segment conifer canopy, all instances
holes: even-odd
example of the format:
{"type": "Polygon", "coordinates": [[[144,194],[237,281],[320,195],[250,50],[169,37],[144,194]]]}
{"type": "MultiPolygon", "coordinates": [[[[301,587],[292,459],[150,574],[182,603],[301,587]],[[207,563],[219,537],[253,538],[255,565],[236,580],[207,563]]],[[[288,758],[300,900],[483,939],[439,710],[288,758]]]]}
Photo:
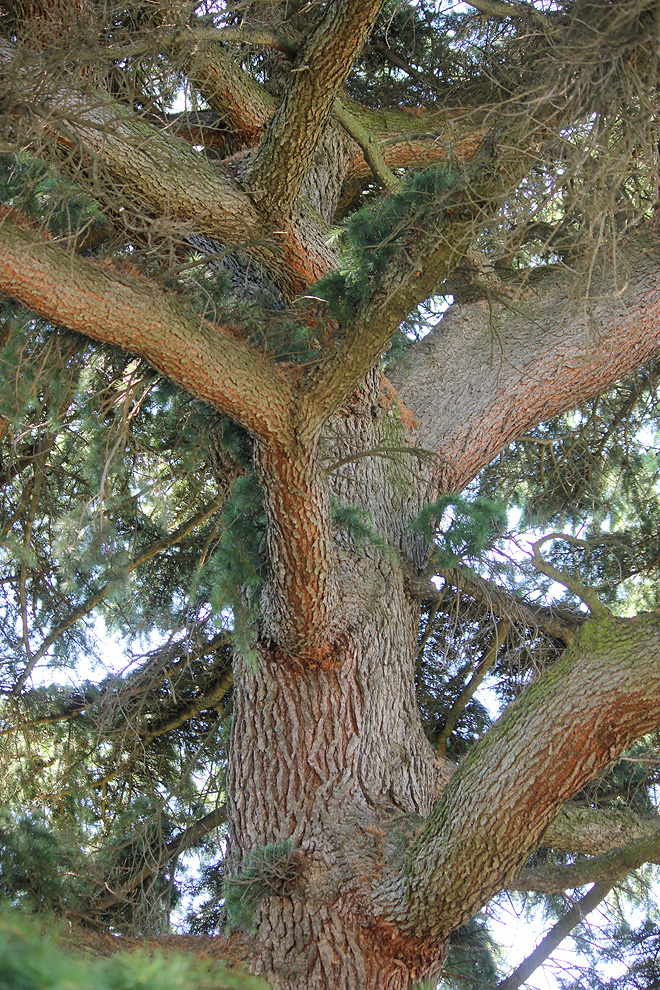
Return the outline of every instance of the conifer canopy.
{"type": "Polygon", "coordinates": [[[655,0],[240,0],[0,0],[0,898],[0,985],[46,989],[58,985],[272,987],[288,990],[406,990],[416,985],[517,990],[569,935],[578,951],[563,978],[566,988],[633,990],[657,983],[660,743],[659,165],[660,7],[655,0]],[[545,939],[522,962],[501,952],[494,922],[510,906],[545,926],[545,939]],[[29,948],[57,913],[75,956],[29,948]],[[146,943],[146,951],[177,948],[202,962],[146,955],[84,960],[146,943]]]}

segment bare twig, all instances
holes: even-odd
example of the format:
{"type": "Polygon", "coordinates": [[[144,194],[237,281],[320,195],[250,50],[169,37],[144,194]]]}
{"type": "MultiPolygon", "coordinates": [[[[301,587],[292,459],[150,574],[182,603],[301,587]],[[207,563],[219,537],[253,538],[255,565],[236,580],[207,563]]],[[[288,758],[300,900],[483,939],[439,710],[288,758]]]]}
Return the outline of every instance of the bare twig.
{"type": "Polygon", "coordinates": [[[614,884],[610,882],[596,882],[588,893],[578,900],[571,908],[550,930],[533,951],[509,976],[498,984],[497,990],[516,990],[544,963],[565,937],[593,911],[605,898],[613,888],[614,884]]]}
{"type": "Polygon", "coordinates": [[[575,575],[571,575],[549,563],[544,559],[539,548],[545,543],[552,540],[560,539],[588,550],[590,546],[587,542],[563,533],[551,533],[546,535],[532,544],[533,555],[532,564],[537,570],[565,587],[583,601],[594,616],[603,616],[611,614],[609,609],[602,603],[593,589],[587,586],[575,575]]]}
{"type": "Polygon", "coordinates": [[[444,758],[447,754],[447,743],[468,703],[475,693],[497,658],[500,648],[509,632],[510,623],[502,617],[497,623],[491,643],[469,681],[464,687],[449,713],[437,741],[436,750],[438,758],[444,758]]]}

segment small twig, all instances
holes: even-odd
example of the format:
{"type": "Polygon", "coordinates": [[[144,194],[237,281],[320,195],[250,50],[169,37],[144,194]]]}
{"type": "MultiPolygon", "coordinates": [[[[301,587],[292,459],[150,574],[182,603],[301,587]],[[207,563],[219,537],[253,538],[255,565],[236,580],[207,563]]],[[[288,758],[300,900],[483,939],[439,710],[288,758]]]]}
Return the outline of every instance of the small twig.
{"type": "Polygon", "coordinates": [[[540,547],[546,542],[557,539],[561,539],[571,544],[589,550],[590,546],[588,542],[564,533],[550,533],[532,544],[533,555],[532,564],[537,570],[563,586],[582,600],[594,616],[605,616],[611,614],[609,609],[599,599],[594,589],[587,586],[578,578],[568,574],[564,571],[547,562],[540,552],[540,547]]]}
{"type": "MultiPolygon", "coordinates": [[[[41,660],[53,644],[79,620],[85,617],[106,598],[111,588],[112,583],[108,582],[69,614],[44,640],[38,650],[31,656],[28,664],[12,688],[12,695],[18,696],[37,663],[41,660]]],[[[174,546],[210,517],[222,504],[219,500],[203,507],[201,511],[170,535],[156,541],[148,548],[133,559],[127,567],[127,572],[131,572],[160,552],[174,546]]]]}
{"type": "Polygon", "coordinates": [[[375,136],[364,128],[359,122],[337,98],[334,104],[334,115],[347,132],[357,143],[363,151],[365,159],[369,165],[376,179],[390,192],[394,192],[399,186],[399,181],[387,165],[380,149],[379,143],[375,136]]]}
{"type": "Polygon", "coordinates": [[[464,687],[448,715],[436,745],[436,751],[438,758],[445,758],[447,754],[447,743],[468,703],[473,696],[497,658],[501,646],[505,640],[510,628],[510,623],[505,619],[501,618],[496,624],[494,636],[489,647],[469,681],[464,687]]]}

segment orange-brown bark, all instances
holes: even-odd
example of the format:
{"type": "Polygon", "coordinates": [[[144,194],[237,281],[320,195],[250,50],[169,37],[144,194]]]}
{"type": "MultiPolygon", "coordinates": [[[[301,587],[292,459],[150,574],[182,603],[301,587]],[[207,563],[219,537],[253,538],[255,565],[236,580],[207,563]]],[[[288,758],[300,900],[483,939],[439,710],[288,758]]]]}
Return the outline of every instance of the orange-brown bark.
{"type": "Polygon", "coordinates": [[[285,436],[291,415],[292,394],[269,361],[237,337],[229,328],[214,326],[184,307],[177,297],[151,285],[77,257],[5,218],[0,224],[0,291],[19,299],[39,315],[98,340],[120,346],[144,357],[167,377],[234,418],[256,436],[269,438],[285,436]]]}

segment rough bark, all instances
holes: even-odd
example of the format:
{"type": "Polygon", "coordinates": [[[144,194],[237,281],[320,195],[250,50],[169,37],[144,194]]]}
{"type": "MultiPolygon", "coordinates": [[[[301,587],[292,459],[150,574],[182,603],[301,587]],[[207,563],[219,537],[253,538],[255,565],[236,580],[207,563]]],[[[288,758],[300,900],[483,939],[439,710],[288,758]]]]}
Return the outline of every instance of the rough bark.
{"type": "Polygon", "coordinates": [[[641,816],[628,809],[615,809],[582,807],[570,802],[563,808],[561,813],[543,835],[542,845],[556,850],[576,853],[584,855],[597,855],[642,839],[656,837],[660,831],[660,818],[656,816],[641,816]]]}
{"type": "Polygon", "coordinates": [[[207,161],[205,156],[101,91],[81,87],[77,78],[59,65],[56,70],[46,61],[21,67],[20,48],[0,38],[0,79],[5,88],[7,104],[48,106],[43,124],[51,140],[42,144],[42,153],[57,160],[64,155],[66,169],[117,221],[135,235],[162,237],[175,228],[178,239],[188,233],[199,233],[231,247],[239,246],[271,272],[286,293],[295,293],[322,276],[337,260],[327,245],[327,230],[310,209],[297,209],[294,216],[275,219],[267,203],[260,208],[236,180],[229,167],[219,168],[207,161]],[[265,239],[265,231],[278,231],[265,239]],[[159,229],[164,217],[168,221],[159,229]]]}
{"type": "Polygon", "coordinates": [[[568,272],[549,273],[540,286],[528,285],[509,300],[485,300],[468,305],[453,305],[430,334],[417,344],[402,369],[389,373],[402,399],[419,421],[417,442],[438,453],[444,488],[459,490],[516,437],[525,433],[532,426],[602,392],[657,352],[660,341],[660,295],[657,278],[656,227],[652,224],[622,244],[616,265],[605,262],[588,295],[568,272]]]}
{"type": "Polygon", "coordinates": [[[511,889],[540,892],[549,894],[599,881],[608,881],[613,883],[624,879],[629,873],[646,863],[660,863],[660,837],[657,833],[640,839],[621,847],[591,858],[578,858],[574,863],[563,866],[549,867],[541,867],[521,871],[510,884],[511,889]]]}
{"type": "MultiPolygon", "coordinates": [[[[630,236],[625,286],[607,266],[587,296],[569,293],[566,275],[552,275],[508,299],[454,307],[394,375],[398,399],[372,371],[402,318],[432,293],[537,158],[541,144],[590,107],[561,89],[537,107],[533,137],[519,130],[523,112],[515,109],[495,132],[460,121],[417,146],[408,123],[361,121],[376,138],[385,167],[409,167],[415,155],[472,163],[445,199],[419,217],[361,305],[308,369],[278,364],[243,340],[238,329],[208,324],[172,294],[124,272],[69,255],[11,214],[0,225],[0,289],[47,319],[143,356],[167,377],[243,425],[255,439],[255,466],[265,496],[269,569],[254,647],[258,664],[236,657],[232,737],[227,788],[229,882],[240,885],[242,871],[266,844],[292,842],[291,867],[284,876],[265,874],[254,905],[253,967],[287,990],[403,990],[441,966],[449,934],[501,889],[605,877],[657,856],[657,832],[610,831],[605,854],[586,821],[577,840],[564,806],[583,784],[638,737],[660,725],[660,623],[656,615],[624,620],[605,615],[572,624],[541,616],[569,647],[563,659],[528,688],[457,769],[436,758],[422,731],[413,690],[418,610],[414,585],[426,562],[424,542],[411,534],[410,523],[439,490],[461,488],[502,448],[532,425],[602,390],[657,351],[660,340],[660,272],[652,226],[630,236]],[[538,845],[568,843],[600,857],[550,877],[520,870],[538,845]],[[332,500],[369,512],[374,539],[359,544],[332,519],[332,500]],[[416,456],[406,431],[418,419],[416,441],[436,455],[434,466],[416,456]]],[[[336,263],[325,226],[365,179],[365,160],[331,116],[337,94],[381,4],[330,2],[303,41],[277,101],[221,54],[199,42],[183,61],[225,126],[235,153],[220,166],[68,72],[63,55],[51,76],[35,53],[31,67],[18,65],[16,45],[0,42],[8,99],[17,117],[23,104],[48,103],[46,152],[109,210],[121,200],[111,219],[124,230],[153,233],[159,222],[242,249],[261,262],[288,295],[304,289],[336,263]]],[[[555,52],[539,68],[551,72],[555,52]]]]}
{"type": "Polygon", "coordinates": [[[287,434],[287,422],[291,417],[292,395],[272,364],[228,329],[217,327],[198,317],[174,296],[119,270],[109,270],[85,259],[71,257],[65,250],[48,241],[10,212],[0,217],[0,284],[2,291],[24,302],[33,312],[87,336],[131,350],[147,359],[170,379],[241,423],[256,436],[280,437],[287,434]],[[261,382],[261,402],[254,384],[261,382]]]}
{"type": "Polygon", "coordinates": [[[382,5],[383,0],[334,0],[326,8],[320,22],[305,41],[288,79],[274,115],[250,171],[250,184],[260,197],[266,197],[276,205],[284,218],[295,202],[330,115],[338,89],[343,83],[382,5]]]}
{"type": "Polygon", "coordinates": [[[660,628],[656,615],[640,615],[630,620],[607,617],[589,621],[559,663],[530,686],[469,753],[405,857],[397,883],[385,882],[383,894],[383,911],[416,936],[439,936],[464,922],[501,887],[508,884],[568,798],[641,735],[654,729],[660,720],[660,628]],[[400,907],[391,911],[396,890],[400,907]]]}

